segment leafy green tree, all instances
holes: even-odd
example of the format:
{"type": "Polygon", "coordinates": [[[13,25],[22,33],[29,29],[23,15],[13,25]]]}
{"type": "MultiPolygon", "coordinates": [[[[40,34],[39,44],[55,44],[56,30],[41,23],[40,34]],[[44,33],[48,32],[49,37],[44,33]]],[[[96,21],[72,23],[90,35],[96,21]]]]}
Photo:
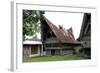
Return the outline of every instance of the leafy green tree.
{"type": "Polygon", "coordinates": [[[40,18],[39,11],[31,10],[23,10],[23,40],[25,40],[25,35],[30,36],[36,35],[34,36],[36,36],[37,33],[40,32],[40,18]]]}

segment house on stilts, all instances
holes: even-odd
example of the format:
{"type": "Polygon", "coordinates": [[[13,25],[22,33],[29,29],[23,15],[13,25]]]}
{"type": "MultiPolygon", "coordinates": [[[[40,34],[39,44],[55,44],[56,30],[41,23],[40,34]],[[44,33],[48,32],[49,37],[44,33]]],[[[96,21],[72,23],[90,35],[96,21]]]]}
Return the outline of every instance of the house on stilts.
{"type": "Polygon", "coordinates": [[[73,49],[77,46],[80,46],[82,44],[76,40],[75,39],[74,37],[72,28],[71,28],[66,31],[57,27],[44,16],[43,15],[42,26],[41,24],[42,32],[41,34],[42,36],[43,50],[45,51],[47,56],[57,55],[61,55],[74,54],[75,53],[75,49],[73,49]]]}

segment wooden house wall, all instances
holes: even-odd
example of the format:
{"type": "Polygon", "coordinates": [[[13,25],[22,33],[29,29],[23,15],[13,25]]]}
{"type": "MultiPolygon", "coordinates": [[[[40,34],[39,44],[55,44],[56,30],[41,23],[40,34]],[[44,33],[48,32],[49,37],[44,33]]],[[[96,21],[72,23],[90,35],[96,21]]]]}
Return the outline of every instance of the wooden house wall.
{"type": "Polygon", "coordinates": [[[50,49],[45,49],[48,48],[55,48],[54,52],[56,56],[57,55],[62,55],[73,54],[74,50],[73,49],[75,48],[71,47],[74,45],[63,43],[62,43],[59,41],[58,40],[48,25],[45,20],[42,20],[42,24],[41,28],[42,26],[41,30],[42,28],[42,33],[41,33],[43,37],[42,38],[43,42],[42,40],[43,44],[43,48],[45,52],[46,50],[46,55],[49,56],[53,55],[52,54],[52,50],[50,49]],[[62,51],[63,48],[68,48],[64,50],[63,49],[62,51]],[[68,49],[69,47],[71,49],[68,49]],[[61,49],[57,49],[58,48],[59,48],[61,49]]]}
{"type": "Polygon", "coordinates": [[[31,54],[31,46],[23,45],[23,61],[27,59],[27,57],[28,59],[31,54]]]}
{"type": "Polygon", "coordinates": [[[41,45],[23,45],[23,61],[30,57],[35,56],[41,56],[43,52],[42,53],[41,45]]]}

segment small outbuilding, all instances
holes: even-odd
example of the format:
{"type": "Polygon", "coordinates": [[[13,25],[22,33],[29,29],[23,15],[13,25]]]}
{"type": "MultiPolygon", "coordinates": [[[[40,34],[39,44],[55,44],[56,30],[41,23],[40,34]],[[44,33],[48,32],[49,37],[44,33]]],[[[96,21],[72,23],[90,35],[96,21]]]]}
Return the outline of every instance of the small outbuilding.
{"type": "Polygon", "coordinates": [[[33,39],[27,39],[24,41],[23,42],[23,60],[24,60],[30,57],[34,57],[43,55],[42,52],[43,52],[42,47],[42,43],[40,39],[36,38],[31,38],[33,39]]]}

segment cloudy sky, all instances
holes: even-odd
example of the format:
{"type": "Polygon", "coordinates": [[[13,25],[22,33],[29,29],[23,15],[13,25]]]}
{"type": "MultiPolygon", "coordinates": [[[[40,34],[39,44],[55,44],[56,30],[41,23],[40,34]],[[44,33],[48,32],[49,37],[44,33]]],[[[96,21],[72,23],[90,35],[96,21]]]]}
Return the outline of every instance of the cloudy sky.
{"type": "Polygon", "coordinates": [[[76,40],[79,36],[79,35],[82,23],[83,17],[83,13],[69,13],[65,12],[67,13],[63,12],[45,12],[45,14],[44,14],[47,19],[48,17],[48,21],[49,20],[58,27],[58,25],[63,25],[65,29],[69,29],[71,26],[73,28],[73,32],[76,40]]]}

